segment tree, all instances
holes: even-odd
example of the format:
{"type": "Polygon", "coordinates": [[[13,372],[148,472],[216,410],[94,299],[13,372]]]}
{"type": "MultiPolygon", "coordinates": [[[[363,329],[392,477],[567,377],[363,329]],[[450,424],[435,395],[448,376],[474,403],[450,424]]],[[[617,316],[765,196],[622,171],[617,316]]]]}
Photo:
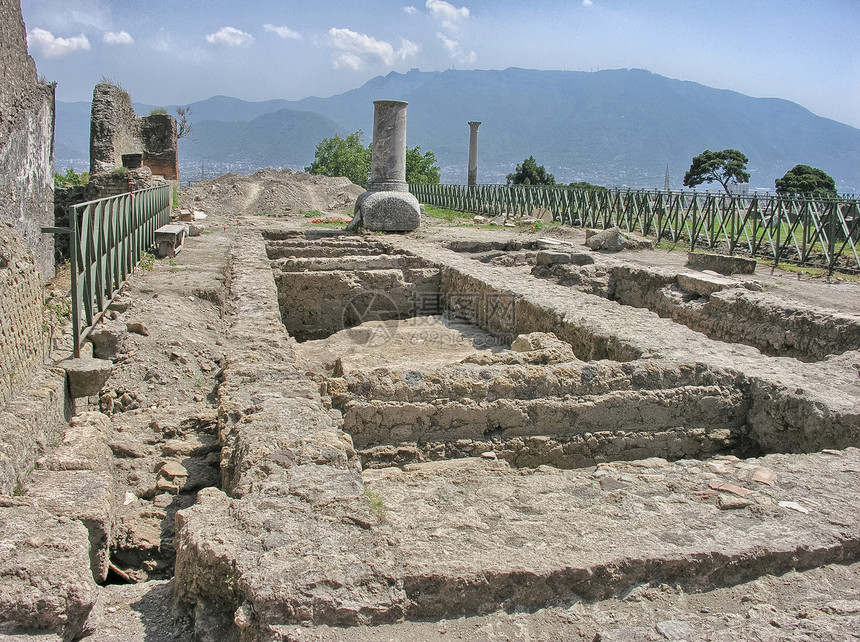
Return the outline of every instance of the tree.
{"type": "Polygon", "coordinates": [[[838,196],[833,178],[820,169],[814,168],[807,165],[798,164],[790,170],[781,178],[775,180],[776,192],[782,196],[827,196],[834,197],[838,196]]]}
{"type": "Polygon", "coordinates": [[[543,165],[538,166],[533,156],[524,160],[522,164],[517,164],[515,172],[507,175],[507,184],[510,185],[555,185],[555,180],[553,175],[548,173],[543,165]]]}
{"type": "Polygon", "coordinates": [[[363,131],[359,130],[342,138],[338,136],[323,139],[316,147],[314,160],[309,166],[305,167],[305,171],[312,174],[318,174],[330,176],[344,176],[356,184],[366,188],[368,184],[371,165],[371,150],[362,144],[363,131]]]}
{"type": "Polygon", "coordinates": [[[607,191],[606,187],[601,186],[589,183],[584,181],[574,182],[569,183],[569,187],[581,190],[598,192],[607,191]]]}
{"type": "Polygon", "coordinates": [[[178,127],[177,138],[179,139],[186,138],[190,138],[193,131],[193,125],[188,120],[189,115],[190,117],[191,110],[190,106],[181,106],[176,109],[178,127]]]}
{"type": "Polygon", "coordinates": [[[411,149],[407,148],[406,153],[406,179],[407,183],[415,183],[438,184],[440,181],[440,169],[436,164],[437,160],[434,153],[429,151],[422,155],[420,145],[411,149]]]}
{"type": "Polygon", "coordinates": [[[76,173],[72,168],[67,168],[65,174],[54,172],[54,180],[55,188],[61,189],[69,187],[86,185],[89,181],[89,172],[76,173]]]}
{"type": "Polygon", "coordinates": [[[745,183],[749,181],[750,175],[746,170],[747,157],[739,151],[734,149],[727,149],[717,152],[706,150],[692,159],[691,167],[685,174],[683,184],[688,187],[693,187],[706,182],[718,181],[729,194],[729,183],[745,183]]]}

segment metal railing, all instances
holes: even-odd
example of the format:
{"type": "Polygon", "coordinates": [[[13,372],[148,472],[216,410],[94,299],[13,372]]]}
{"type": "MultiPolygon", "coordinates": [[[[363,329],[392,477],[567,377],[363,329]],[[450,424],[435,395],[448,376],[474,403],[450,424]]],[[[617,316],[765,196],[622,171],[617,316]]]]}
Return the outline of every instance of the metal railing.
{"type": "Polygon", "coordinates": [[[145,252],[153,246],[156,229],[169,222],[171,202],[171,189],[169,185],[155,187],[78,204],[70,207],[70,228],[44,228],[45,232],[70,234],[71,301],[74,357],[79,358],[81,344],[101,318],[129,275],[139,263],[145,252]]]}
{"type": "Polygon", "coordinates": [[[570,225],[605,229],[614,226],[664,241],[731,255],[742,254],[772,260],[826,268],[830,274],[835,269],[860,272],[860,212],[857,199],[786,197],[769,195],[630,190],[587,190],[562,186],[448,185],[409,184],[410,190],[422,204],[489,216],[506,215],[510,217],[530,216],[536,210],[548,210],[555,221],[570,225]]]}

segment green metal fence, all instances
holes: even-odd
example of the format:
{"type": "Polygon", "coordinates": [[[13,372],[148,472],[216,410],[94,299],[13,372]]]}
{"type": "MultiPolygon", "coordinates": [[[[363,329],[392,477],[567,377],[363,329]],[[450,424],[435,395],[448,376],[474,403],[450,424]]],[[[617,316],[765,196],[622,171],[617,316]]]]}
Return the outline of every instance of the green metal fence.
{"type": "Polygon", "coordinates": [[[43,231],[71,234],[70,250],[72,316],[74,357],[80,357],[81,343],[100,319],[128,276],[139,263],[145,252],[153,246],[156,229],[169,222],[171,202],[171,187],[165,185],[75,205],[70,210],[70,228],[51,228],[43,231]]]}
{"type": "Polygon", "coordinates": [[[555,220],[564,224],[605,229],[614,226],[665,241],[720,253],[741,254],[785,262],[851,271],[860,271],[860,213],[857,199],[780,197],[771,195],[742,195],[711,193],[631,190],[585,190],[562,186],[446,185],[410,184],[410,190],[420,202],[428,205],[489,216],[506,215],[510,217],[531,216],[535,210],[547,209],[555,220]]]}

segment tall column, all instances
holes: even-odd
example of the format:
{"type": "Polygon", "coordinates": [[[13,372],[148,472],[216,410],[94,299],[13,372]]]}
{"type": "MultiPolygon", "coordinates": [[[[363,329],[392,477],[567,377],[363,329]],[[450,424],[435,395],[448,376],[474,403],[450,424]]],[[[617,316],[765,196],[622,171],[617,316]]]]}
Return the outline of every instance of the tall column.
{"type": "Polygon", "coordinates": [[[477,164],[478,142],[478,128],[482,122],[469,121],[468,124],[470,128],[469,153],[468,158],[468,171],[467,186],[475,186],[477,182],[477,164]]]}
{"type": "Polygon", "coordinates": [[[374,100],[374,115],[371,170],[369,190],[408,191],[408,187],[405,179],[406,145],[406,102],[390,100],[374,100]]]}
{"type": "Polygon", "coordinates": [[[356,200],[354,217],[348,228],[352,230],[362,227],[372,231],[395,232],[404,232],[418,229],[420,222],[420,206],[416,198],[409,191],[406,179],[406,102],[389,100],[374,101],[374,116],[370,183],[367,191],[360,195],[356,200]]]}

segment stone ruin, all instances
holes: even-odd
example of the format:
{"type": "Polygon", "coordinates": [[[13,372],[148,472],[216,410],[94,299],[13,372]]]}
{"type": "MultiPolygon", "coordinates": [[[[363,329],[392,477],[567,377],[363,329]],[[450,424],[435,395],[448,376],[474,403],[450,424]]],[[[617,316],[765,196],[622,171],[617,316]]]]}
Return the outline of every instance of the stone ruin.
{"type": "MultiPolygon", "coordinates": [[[[860,473],[860,302],[855,284],[819,283],[833,299],[829,307],[807,303],[779,276],[743,273],[750,265],[691,258],[690,265],[650,263],[659,253],[646,249],[590,250],[579,231],[562,240],[517,233],[451,230],[387,236],[307,229],[302,218],[264,219],[248,214],[212,213],[212,233],[189,240],[181,255],[134,276],[86,344],[93,355],[114,364],[108,383],[94,396],[73,401],[48,349],[35,247],[18,228],[20,201],[3,201],[0,255],[0,638],[52,640],[101,639],[259,642],[277,640],[511,638],[608,640],[853,639],[860,624],[860,534],[857,480],[860,473]]],[[[26,56],[20,11],[0,0],[2,41],[16,43],[18,95],[36,97],[14,115],[2,159],[44,160],[45,139],[28,139],[50,103],[26,56]]],[[[36,165],[35,176],[51,175],[50,164],[36,165]]]]}

